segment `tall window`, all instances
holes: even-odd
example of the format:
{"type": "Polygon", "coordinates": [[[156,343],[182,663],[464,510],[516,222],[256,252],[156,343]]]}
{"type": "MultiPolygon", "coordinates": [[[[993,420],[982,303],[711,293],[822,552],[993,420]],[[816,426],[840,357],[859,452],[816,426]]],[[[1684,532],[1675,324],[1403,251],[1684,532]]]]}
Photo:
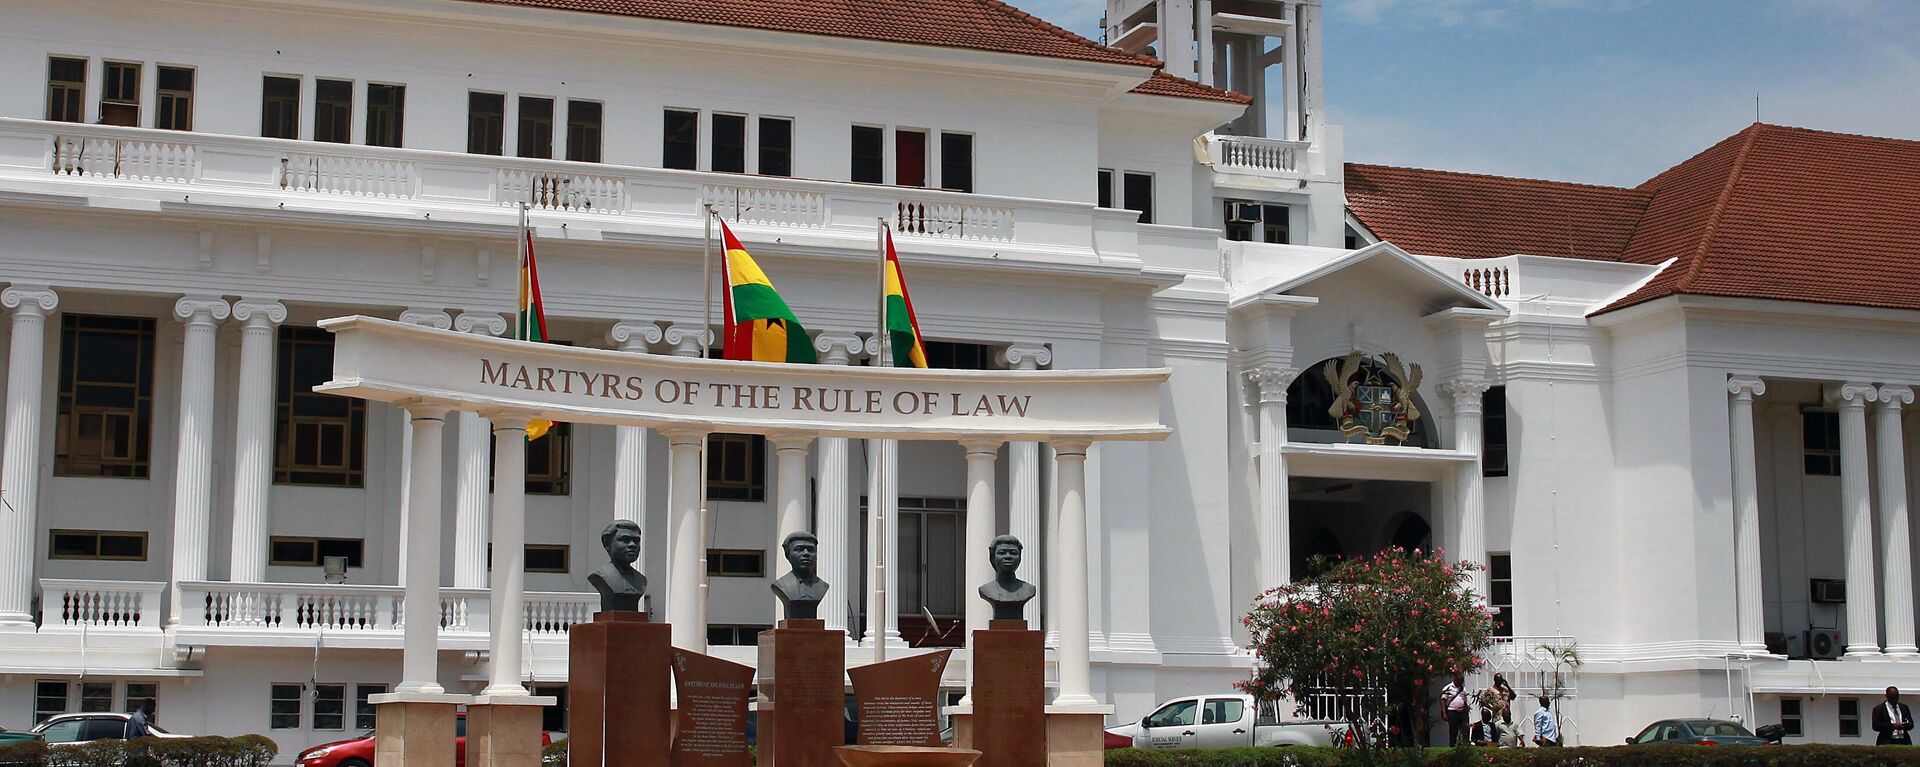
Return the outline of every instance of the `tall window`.
{"type": "Polygon", "coordinates": [[[332,334],[319,328],[283,326],[279,330],[276,389],[276,431],[275,482],[283,484],[362,487],[364,478],[365,401],[315,392],[312,387],[331,379],[334,347],[332,334]]]}
{"type": "Polygon", "coordinates": [[[84,122],[84,98],[86,74],[88,60],[62,57],[50,57],[49,64],[47,110],[46,119],[50,121],[84,122]]]}
{"type": "Polygon", "coordinates": [[[973,136],[968,134],[942,132],[940,136],[940,180],[941,188],[954,191],[972,192],[974,187],[973,176],[973,136]]]}
{"type": "Polygon", "coordinates": [[[746,169],[746,119],[745,115],[716,113],[711,118],[712,145],[710,161],[712,170],[718,172],[744,173],[746,169]]]}
{"type": "Polygon", "coordinates": [[[792,175],[792,150],[793,128],[791,119],[774,117],[760,117],[759,122],[758,151],[758,174],[783,177],[792,175]]]}
{"type": "Polygon", "coordinates": [[[320,79],[316,81],[313,137],[315,141],[335,143],[351,143],[351,124],[354,81],[320,79]]]}
{"type": "Polygon", "coordinates": [[[268,75],[263,77],[262,118],[261,136],[271,138],[293,139],[298,138],[299,99],[300,83],[299,78],[268,75]]]}
{"type": "Polygon", "coordinates": [[[1780,723],[1784,730],[1784,737],[1803,737],[1803,721],[1802,700],[1797,698],[1783,698],[1780,702],[1780,723]]]}
{"type": "Polygon", "coordinates": [[[126,713],[131,713],[140,709],[148,703],[154,703],[157,707],[157,685],[150,683],[141,683],[129,682],[124,685],[125,689],[125,698],[123,708],[126,713]]]}
{"type": "Polygon", "coordinates": [[[314,690],[314,702],[312,730],[343,730],[345,721],[345,686],[341,684],[316,684],[314,690]]]}
{"type": "Polygon", "coordinates": [[[857,183],[884,183],[884,129],[876,126],[854,125],[851,131],[851,167],[850,180],[857,183]]]}
{"type": "Polygon", "coordinates": [[[572,161],[589,162],[600,162],[602,155],[602,132],[603,106],[599,102],[576,100],[570,100],[568,104],[567,125],[567,159],[572,161]]]}
{"type": "Polygon", "coordinates": [[[1113,193],[1114,171],[1110,169],[1098,169],[1097,176],[1097,206],[1103,208],[1113,208],[1113,193]]]}
{"type": "Polygon", "coordinates": [[[525,459],[526,477],[525,493],[537,495],[568,495],[570,490],[571,446],[571,423],[558,422],[540,439],[527,443],[525,459]]]}
{"type": "Polygon", "coordinates": [[[355,684],[354,729],[363,731],[374,729],[376,719],[375,708],[370,700],[370,696],[387,693],[387,688],[386,684],[355,684]]]}
{"type": "Polygon", "coordinates": [[[518,105],[518,132],[517,157],[551,159],[553,155],[554,135],[554,100],[550,98],[521,96],[518,105]]]}
{"type": "Polygon", "coordinates": [[[368,83],[367,90],[366,144],[371,146],[398,147],[403,146],[404,126],[405,86],[400,84],[384,84],[368,83]]]}
{"type": "Polygon", "coordinates": [[[1224,202],[1225,214],[1224,237],[1231,241],[1245,241],[1285,244],[1290,242],[1289,206],[1283,205],[1265,204],[1247,201],[1230,200],[1224,202]]]}
{"type": "Polygon", "coordinates": [[[156,127],[161,129],[187,131],[192,130],[193,118],[193,98],[196,72],[192,68],[160,66],[158,70],[156,127]]]}
{"type": "Polygon", "coordinates": [[[81,685],[81,698],[80,711],[89,713],[98,712],[110,712],[113,708],[114,683],[110,682],[103,682],[83,681],[81,685]]]}
{"type": "Polygon", "coordinates": [[[148,478],[153,390],[155,321],[151,318],[114,317],[67,314],[63,315],[54,472],[60,476],[148,478]]]}
{"type": "Polygon", "coordinates": [[[300,727],[303,704],[304,685],[296,682],[286,684],[272,684],[270,692],[270,729],[296,729],[300,727]]]}
{"type": "Polygon", "coordinates": [[[1840,476],[1841,470],[1838,413],[1833,411],[1808,409],[1802,411],[1804,474],[1815,476],[1840,476]]]}
{"type": "Polygon", "coordinates": [[[473,154],[498,155],[503,154],[505,105],[505,95],[497,93],[469,92],[468,152],[473,154]]]}
{"type": "Polygon", "coordinates": [[[699,112],[690,110],[668,109],[664,111],[662,167],[666,168],[692,170],[697,169],[699,128],[699,112]]]}
{"type": "Polygon", "coordinates": [[[708,498],[716,500],[747,501],[762,501],[765,497],[765,439],[760,435],[717,433],[708,437],[708,498]]]}
{"type": "Polygon", "coordinates": [[[34,723],[38,724],[53,716],[66,712],[69,687],[67,681],[51,680],[37,680],[35,684],[34,723]]]}
{"type": "Polygon", "coordinates": [[[1496,610],[1494,636],[1509,637],[1514,635],[1511,559],[1510,553],[1489,553],[1489,605],[1496,610]]]}
{"type": "Polygon", "coordinates": [[[895,129],[895,184],[899,186],[914,187],[923,187],[927,185],[927,135],[924,131],[901,129],[895,129]]]}
{"type": "Polygon", "coordinates": [[[1838,702],[1838,733],[1840,737],[1851,738],[1857,738],[1861,736],[1860,700],[1856,698],[1839,698],[1838,702]]]}
{"type": "Polygon", "coordinates": [[[1139,223],[1150,224],[1154,222],[1154,177],[1149,173],[1125,172],[1123,176],[1122,186],[1123,208],[1139,212],[1139,223]]]}
{"type": "Polygon", "coordinates": [[[1485,392],[1483,400],[1483,444],[1482,457],[1483,477],[1504,477],[1509,475],[1509,454],[1508,411],[1505,386],[1492,386],[1485,392]]]}
{"type": "Polygon", "coordinates": [[[99,123],[110,125],[134,127],[139,125],[140,80],[143,64],[135,62],[116,62],[110,61],[105,63],[105,75],[102,88],[99,123]]]}
{"type": "Polygon", "coordinates": [[[961,583],[963,502],[957,499],[903,497],[899,499],[898,523],[900,614],[919,615],[923,610],[937,617],[959,617],[963,608],[961,583]]]}

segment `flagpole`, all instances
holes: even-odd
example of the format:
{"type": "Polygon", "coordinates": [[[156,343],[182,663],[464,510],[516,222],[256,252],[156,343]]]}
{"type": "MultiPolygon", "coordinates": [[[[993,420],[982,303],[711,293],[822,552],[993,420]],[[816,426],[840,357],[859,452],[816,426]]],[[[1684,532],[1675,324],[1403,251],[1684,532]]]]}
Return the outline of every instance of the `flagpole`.
{"type": "MultiPolygon", "coordinates": [[[[878,491],[890,486],[882,479],[876,479],[872,484],[875,491],[867,504],[874,521],[875,615],[869,617],[869,632],[875,637],[874,663],[886,661],[887,640],[886,627],[891,611],[887,586],[887,551],[890,532],[887,527],[886,510],[889,504],[883,502],[878,491]]],[[[879,266],[878,276],[877,329],[878,351],[876,365],[883,367],[890,366],[889,342],[885,317],[886,313],[887,225],[884,218],[877,218],[876,243],[879,266]]],[[[882,460],[886,450],[875,450],[872,468],[877,472],[885,470],[882,460]]]]}
{"type": "MultiPolygon", "coordinates": [[[[708,462],[707,439],[703,438],[699,451],[698,518],[700,538],[700,587],[699,621],[703,631],[707,625],[709,592],[707,552],[711,544],[707,490],[708,462]]],[[[703,280],[703,309],[700,340],[701,359],[710,359],[712,333],[711,315],[713,286],[712,271],[713,224],[715,212],[711,203],[704,203],[703,280]]]]}
{"type": "MultiPolygon", "coordinates": [[[[523,301],[528,298],[525,294],[528,288],[526,284],[527,249],[529,237],[529,207],[527,203],[521,203],[519,207],[519,234],[516,245],[519,275],[518,279],[516,303],[523,301]]],[[[515,337],[524,341],[528,336],[521,325],[525,320],[526,311],[516,311],[516,330],[521,332],[515,337]]]]}

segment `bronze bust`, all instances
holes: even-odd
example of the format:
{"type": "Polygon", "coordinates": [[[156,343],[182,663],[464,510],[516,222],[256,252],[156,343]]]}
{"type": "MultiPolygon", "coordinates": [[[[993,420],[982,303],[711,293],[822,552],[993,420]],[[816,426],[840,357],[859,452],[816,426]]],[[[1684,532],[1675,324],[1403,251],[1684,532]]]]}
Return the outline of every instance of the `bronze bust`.
{"type": "Polygon", "coordinates": [[[1036,596],[1037,588],[1032,584],[1019,579],[1015,574],[1021,562],[1023,554],[1023,544],[1017,537],[1010,535],[999,535],[990,544],[988,553],[997,578],[978,587],[978,595],[993,606],[992,620],[1024,620],[1024,604],[1036,596]]]}
{"type": "Polygon", "coordinates": [[[831,587],[827,582],[817,577],[816,560],[818,542],[816,536],[809,532],[797,531],[788,535],[782,542],[783,553],[791,568],[791,573],[780,577],[771,584],[771,588],[781,603],[787,620],[799,619],[808,620],[817,618],[818,605],[831,587]]]}
{"type": "Polygon", "coordinates": [[[601,540],[610,561],[590,574],[588,580],[601,596],[600,610],[606,612],[637,612],[646,589],[647,578],[632,566],[640,555],[641,531],[637,523],[629,520],[616,520],[603,529],[601,540]]]}

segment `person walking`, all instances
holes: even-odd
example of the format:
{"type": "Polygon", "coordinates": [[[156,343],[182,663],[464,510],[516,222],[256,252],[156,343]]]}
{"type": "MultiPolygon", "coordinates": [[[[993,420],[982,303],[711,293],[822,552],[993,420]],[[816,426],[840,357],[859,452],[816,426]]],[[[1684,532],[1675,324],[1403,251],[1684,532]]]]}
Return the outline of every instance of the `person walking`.
{"type": "Polygon", "coordinates": [[[1456,672],[1449,683],[1443,687],[1441,694],[1449,733],[1449,746],[1459,746],[1466,742],[1468,731],[1469,710],[1468,705],[1469,694],[1466,689],[1464,675],[1456,672]]]}
{"type": "Polygon", "coordinates": [[[1873,714],[1873,729],[1877,732],[1876,745],[1912,745],[1913,718],[1909,707],[1900,701],[1900,693],[1896,686],[1888,686],[1885,691],[1885,700],[1882,705],[1876,707],[1873,714]]]}
{"type": "Polygon", "coordinates": [[[151,735],[151,726],[155,703],[150,699],[143,702],[141,706],[130,716],[125,729],[125,739],[132,740],[151,735]]]}
{"type": "Polygon", "coordinates": [[[1545,696],[1540,696],[1538,700],[1539,706],[1533,716],[1534,734],[1533,741],[1536,746],[1543,747],[1557,747],[1561,745],[1558,723],[1550,707],[1550,700],[1545,696]]]}

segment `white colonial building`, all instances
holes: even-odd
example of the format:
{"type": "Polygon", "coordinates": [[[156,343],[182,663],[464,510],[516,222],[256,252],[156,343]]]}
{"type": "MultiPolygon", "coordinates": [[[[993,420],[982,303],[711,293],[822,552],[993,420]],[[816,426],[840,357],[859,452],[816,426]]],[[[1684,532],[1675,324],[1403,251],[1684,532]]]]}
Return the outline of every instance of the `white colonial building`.
{"type": "Polygon", "coordinates": [[[1489,565],[1479,585],[1504,616],[1490,664],[1537,686],[1550,648],[1578,647],[1570,726],[1578,742],[1612,743],[1658,717],[1711,715],[1793,723],[1806,739],[1848,741],[1885,684],[1920,685],[1911,558],[1912,384],[1920,381],[1919,144],[1756,125],[1633,190],[1343,164],[1340,131],[1323,120],[1317,2],[1112,2],[1105,48],[990,0],[839,4],[813,0],[147,0],[20,0],[0,36],[0,273],[6,397],[0,459],[0,725],[21,728],[57,711],[118,709],[157,697],[161,724],[184,733],[266,733],[292,753],[370,727],[367,699],[400,681],[402,561],[437,544],[442,565],[438,681],[450,692],[478,692],[496,674],[489,645],[490,424],[477,412],[447,418],[441,540],[404,537],[411,431],[401,408],[311,392],[332,376],[334,341],[319,320],[366,314],[457,332],[501,335],[515,306],[518,215],[530,210],[552,338],[635,354],[699,355],[705,205],[726,218],[811,331],[825,365],[863,365],[872,355],[876,222],[893,226],[934,366],[985,370],[1163,368],[1162,441],[1097,443],[1085,456],[1086,599],[1059,605],[1056,465],[1053,445],[901,442],[896,469],[868,441],[709,434],[701,605],[669,604],[668,438],[638,426],[568,424],[527,447],[526,612],[519,676],[538,693],[564,695],[567,627],[591,614],[601,528],[616,518],[641,522],[654,610],[693,618],[676,637],[742,663],[774,616],[778,487],[803,488],[833,593],[822,617],[849,632],[848,662],[963,643],[968,469],[992,458],[993,528],[1028,540],[1033,622],[1086,611],[1086,637],[1060,637],[1055,680],[1089,674],[1092,696],[1126,722],[1175,695],[1225,690],[1251,666],[1237,618],[1263,588],[1300,574],[1311,556],[1423,545],[1489,565]],[[889,528],[886,617],[873,620],[868,499],[889,528]]]}

